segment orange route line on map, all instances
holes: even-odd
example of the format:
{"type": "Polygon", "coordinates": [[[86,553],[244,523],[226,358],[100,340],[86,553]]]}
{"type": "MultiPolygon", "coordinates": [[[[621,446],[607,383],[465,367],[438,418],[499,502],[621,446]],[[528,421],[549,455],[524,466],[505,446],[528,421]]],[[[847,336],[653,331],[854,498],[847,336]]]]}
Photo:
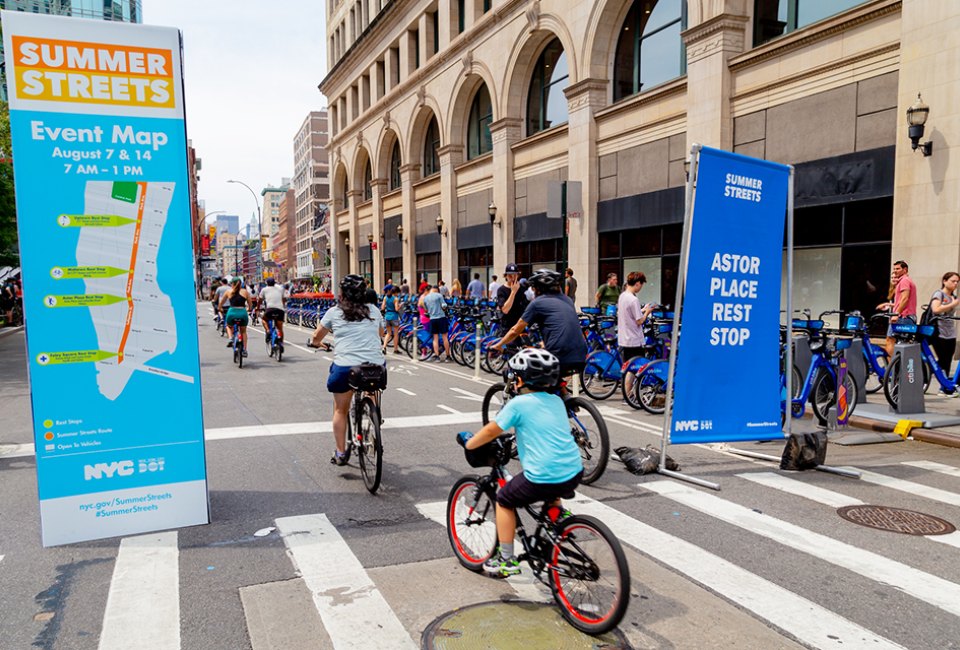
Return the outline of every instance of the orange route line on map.
{"type": "Polygon", "coordinates": [[[128,305],[128,309],[124,329],[118,351],[118,364],[123,362],[124,358],[124,349],[127,341],[131,326],[134,307],[132,297],[132,286],[142,224],[145,201],[146,189],[147,184],[144,182],[137,182],[140,196],[138,202],[137,217],[129,267],[129,273],[126,288],[126,294],[128,305]]]}

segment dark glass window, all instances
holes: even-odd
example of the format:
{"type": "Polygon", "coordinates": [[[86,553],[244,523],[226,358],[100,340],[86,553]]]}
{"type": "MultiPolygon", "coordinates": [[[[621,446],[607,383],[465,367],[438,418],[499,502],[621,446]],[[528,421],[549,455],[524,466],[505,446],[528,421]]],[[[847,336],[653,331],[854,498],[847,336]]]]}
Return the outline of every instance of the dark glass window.
{"type": "Polygon", "coordinates": [[[853,243],[888,242],[892,240],[892,202],[890,198],[883,198],[873,200],[853,202],[846,206],[844,216],[844,243],[853,243]]]}
{"type": "Polygon", "coordinates": [[[403,271],[402,257],[398,257],[394,258],[384,258],[384,273],[394,276],[396,282],[399,283],[400,277],[403,271]]]}
{"type": "Polygon", "coordinates": [[[420,35],[419,30],[412,30],[410,33],[410,37],[413,42],[414,46],[414,69],[419,69],[421,64],[420,59],[420,44],[419,39],[420,35]]]}
{"type": "Polygon", "coordinates": [[[600,245],[599,250],[600,258],[615,258],[620,257],[620,232],[613,232],[609,233],[600,233],[599,240],[600,245]]]}
{"type": "Polygon", "coordinates": [[[396,141],[393,146],[391,156],[390,166],[389,187],[390,190],[400,189],[401,185],[401,175],[400,171],[401,163],[401,157],[399,141],[396,141]]]}
{"type": "Polygon", "coordinates": [[[440,146],[439,130],[438,129],[436,118],[432,117],[427,129],[424,143],[423,176],[426,177],[434,174],[440,171],[439,157],[438,150],[440,146]]]}
{"type": "Polygon", "coordinates": [[[365,165],[364,171],[363,190],[363,197],[364,201],[372,199],[372,170],[370,160],[368,159],[365,165]]]}
{"type": "Polygon", "coordinates": [[[458,29],[458,34],[463,33],[465,29],[465,0],[457,0],[457,7],[458,29]]]}
{"type": "Polygon", "coordinates": [[[758,45],[863,3],[867,0],[755,0],[754,11],[754,45],[758,45]]]}
{"type": "Polygon", "coordinates": [[[682,0],[634,0],[621,29],[614,60],[614,102],[679,76],[685,73],[685,49],[680,34],[686,23],[686,3],[682,0]]]}
{"type": "Polygon", "coordinates": [[[432,14],[433,18],[433,31],[432,29],[433,47],[432,51],[434,55],[439,52],[439,12],[435,12],[432,14]]]}
{"type": "Polygon", "coordinates": [[[527,111],[527,135],[532,135],[538,132],[567,121],[568,117],[567,102],[563,90],[567,85],[569,77],[566,56],[559,39],[553,39],[542,52],[536,64],[530,84],[527,111]]]}
{"type": "Polygon", "coordinates": [[[474,96],[469,115],[467,139],[468,139],[468,160],[486,154],[492,150],[492,140],[490,130],[490,124],[492,120],[492,105],[489,93],[485,85],[481,85],[474,96]]]}
{"type": "Polygon", "coordinates": [[[489,11],[490,11],[492,4],[491,0],[483,0],[483,12],[485,13],[489,11]]]}
{"type": "Polygon", "coordinates": [[[843,207],[839,205],[829,205],[795,210],[794,229],[794,247],[801,247],[831,245],[839,245],[842,241],[843,207]]]}

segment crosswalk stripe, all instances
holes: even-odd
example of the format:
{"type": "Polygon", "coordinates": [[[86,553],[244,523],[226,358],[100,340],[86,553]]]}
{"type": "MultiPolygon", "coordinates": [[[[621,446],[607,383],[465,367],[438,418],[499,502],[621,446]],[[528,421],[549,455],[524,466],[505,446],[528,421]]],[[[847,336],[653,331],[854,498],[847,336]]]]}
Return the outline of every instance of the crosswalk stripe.
{"type": "Polygon", "coordinates": [[[787,493],[802,497],[835,508],[865,504],[861,500],[771,472],[758,472],[754,473],[741,473],[736,475],[746,480],[787,493]]]}
{"type": "Polygon", "coordinates": [[[325,515],[316,514],[280,518],[275,521],[295,565],[310,591],[325,628],[337,650],[345,650],[374,648],[413,650],[417,647],[397,617],[339,533],[325,515]]]}
{"type": "MultiPolygon", "coordinates": [[[[753,482],[773,488],[783,492],[811,500],[835,508],[839,508],[847,506],[864,505],[863,501],[794,479],[770,472],[761,472],[757,473],[742,473],[737,476],[753,482]]],[[[929,535],[924,537],[933,541],[955,547],[960,548],[960,530],[944,535],[929,535]]]]}
{"type": "Polygon", "coordinates": [[[595,516],[609,527],[622,542],[687,576],[698,583],[744,608],[807,645],[816,648],[838,648],[903,649],[899,645],[856,624],[814,603],[697,546],[637,520],[611,507],[579,494],[571,503],[574,512],[595,516]]]}
{"type": "MultiPolygon", "coordinates": [[[[521,599],[533,602],[542,602],[552,597],[548,589],[534,578],[531,570],[524,568],[521,574],[509,577],[505,580],[514,590],[521,599]]],[[[447,502],[442,501],[438,502],[420,503],[415,505],[422,516],[447,528],[446,515],[447,502]]]]}
{"type": "Polygon", "coordinates": [[[921,484],[853,467],[844,467],[843,469],[860,472],[862,481],[940,502],[960,507],[960,494],[921,484]]]}
{"type": "Polygon", "coordinates": [[[671,481],[653,481],[639,485],[640,487],[734,525],[868,578],[899,589],[905,593],[952,614],[960,616],[960,586],[936,576],[896,561],[750,509],[671,481]]]}
{"type": "Polygon", "coordinates": [[[180,650],[179,563],[178,537],[175,531],[125,538],[121,541],[108,594],[98,650],[180,650]]]}
{"type": "Polygon", "coordinates": [[[914,467],[945,474],[955,477],[960,478],[960,469],[952,466],[936,462],[920,460],[921,461],[907,461],[901,462],[901,464],[914,467]]]}

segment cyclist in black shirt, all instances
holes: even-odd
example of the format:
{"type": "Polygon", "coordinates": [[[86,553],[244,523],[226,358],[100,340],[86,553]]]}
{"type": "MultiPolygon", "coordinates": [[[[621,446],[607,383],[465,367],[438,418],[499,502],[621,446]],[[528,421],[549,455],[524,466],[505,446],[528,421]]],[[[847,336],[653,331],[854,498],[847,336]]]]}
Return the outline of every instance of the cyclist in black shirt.
{"type": "Polygon", "coordinates": [[[562,277],[559,272],[541,268],[529,278],[529,282],[537,298],[527,305],[521,317],[500,341],[491,347],[501,349],[515,339],[522,335],[528,325],[538,325],[542,337],[544,348],[559,358],[561,378],[576,373],[584,368],[587,351],[576,309],[572,300],[561,293],[562,277]]]}
{"type": "Polygon", "coordinates": [[[511,263],[506,266],[505,274],[505,283],[498,288],[496,298],[498,308],[502,311],[501,324],[506,329],[510,329],[520,320],[529,302],[525,295],[525,288],[520,278],[519,270],[516,264],[511,263]]]}

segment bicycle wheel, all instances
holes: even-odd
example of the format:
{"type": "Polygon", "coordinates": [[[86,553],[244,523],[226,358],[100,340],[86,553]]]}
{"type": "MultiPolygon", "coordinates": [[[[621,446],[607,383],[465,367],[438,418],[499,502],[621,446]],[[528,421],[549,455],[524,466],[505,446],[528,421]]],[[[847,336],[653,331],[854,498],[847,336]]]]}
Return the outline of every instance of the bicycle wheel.
{"type": "Polygon", "coordinates": [[[474,369],[476,361],[476,342],[461,341],[458,346],[459,350],[459,353],[465,367],[474,369]]]}
{"type": "Polygon", "coordinates": [[[488,348],[486,355],[487,359],[487,366],[492,373],[498,375],[502,374],[503,369],[506,365],[507,361],[507,357],[500,351],[496,351],[488,348]]]}
{"type": "Polygon", "coordinates": [[[463,476],[456,482],[449,493],[446,514],[448,538],[458,560],[464,567],[474,571],[480,571],[485,561],[490,558],[496,549],[498,541],[495,517],[495,502],[493,490],[481,488],[479,476],[463,476]]]}
{"type": "Polygon", "coordinates": [[[602,522],[590,516],[575,515],[562,521],[558,526],[558,539],[552,550],[548,574],[551,590],[564,618],[576,629],[591,635],[604,634],[621,623],[629,604],[630,582],[629,567],[623,550],[618,540],[602,522]]]}
{"type": "Polygon", "coordinates": [[[240,351],[236,353],[238,356],[239,368],[243,368],[243,361],[244,357],[243,356],[244,348],[242,339],[237,342],[236,349],[240,351]]]}
{"type": "MultiPolygon", "coordinates": [[[[868,361],[864,358],[867,374],[865,380],[865,392],[869,394],[875,394],[883,388],[883,378],[873,371],[872,367],[868,361]]],[[[875,359],[883,374],[885,377],[888,363],[888,359],[885,351],[879,351],[876,356],[875,359]]]]}
{"type": "Polygon", "coordinates": [[[361,403],[358,419],[358,443],[358,460],[365,486],[371,494],[375,494],[380,485],[382,473],[382,445],[379,414],[373,400],[366,396],[361,403]]]}
{"type": "Polygon", "coordinates": [[[610,454],[608,429],[599,411],[595,405],[579,397],[568,397],[564,402],[567,408],[571,432],[579,447],[584,467],[584,473],[581,480],[581,484],[590,484],[598,480],[605,470],[610,454]]]}
{"type": "Polygon", "coordinates": [[[608,373],[613,366],[614,360],[606,363],[588,358],[585,366],[580,375],[581,384],[585,393],[590,397],[596,400],[605,400],[615,393],[620,383],[619,378],[611,378],[608,373]]]}
{"type": "Polygon", "coordinates": [[[482,422],[485,426],[491,420],[491,416],[495,416],[503,406],[510,398],[506,391],[506,385],[502,382],[493,384],[489,387],[484,396],[482,402],[482,422]]]}
{"type": "Polygon", "coordinates": [[[892,408],[897,409],[899,401],[899,380],[901,360],[901,356],[896,356],[886,369],[883,384],[884,395],[888,403],[892,408]]]}
{"type": "MultiPolygon", "coordinates": [[[[813,383],[811,404],[814,414],[821,426],[826,426],[828,418],[829,409],[837,404],[836,386],[834,377],[828,372],[822,370],[813,383]]],[[[847,416],[853,412],[858,395],[856,383],[848,372],[844,378],[844,385],[847,396],[847,416]]]]}
{"type": "Polygon", "coordinates": [[[650,371],[649,367],[645,370],[639,373],[634,383],[634,399],[643,410],[655,415],[659,415],[665,412],[667,386],[667,381],[650,371]]]}
{"type": "Polygon", "coordinates": [[[232,346],[233,350],[233,359],[234,363],[238,363],[242,356],[239,351],[238,343],[235,339],[232,346]]]}
{"type": "Polygon", "coordinates": [[[283,350],[282,345],[278,342],[277,346],[276,347],[276,358],[278,362],[282,361],[283,350]]]}

